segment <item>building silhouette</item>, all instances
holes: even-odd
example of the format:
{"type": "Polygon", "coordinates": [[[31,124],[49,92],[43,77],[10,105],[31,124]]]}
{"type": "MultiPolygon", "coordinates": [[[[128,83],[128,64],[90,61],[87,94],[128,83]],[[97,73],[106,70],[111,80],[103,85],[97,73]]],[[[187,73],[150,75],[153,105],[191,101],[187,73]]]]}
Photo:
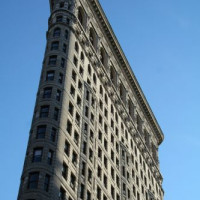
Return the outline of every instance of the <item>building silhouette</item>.
{"type": "Polygon", "coordinates": [[[34,112],[18,196],[18,200],[163,200],[162,177],[159,170],[158,149],[164,138],[163,134],[145,97],[114,34],[98,0],[50,0],[50,6],[51,14],[48,21],[47,42],[34,112]]]}

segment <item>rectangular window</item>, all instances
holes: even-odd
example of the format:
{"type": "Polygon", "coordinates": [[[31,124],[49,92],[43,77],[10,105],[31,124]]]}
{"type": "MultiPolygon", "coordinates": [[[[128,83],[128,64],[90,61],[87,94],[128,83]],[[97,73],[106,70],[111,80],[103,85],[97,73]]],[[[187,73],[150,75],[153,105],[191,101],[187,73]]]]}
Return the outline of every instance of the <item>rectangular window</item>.
{"type": "Polygon", "coordinates": [[[49,61],[48,65],[56,65],[57,57],[56,55],[53,55],[49,57],[49,61]]]}
{"type": "Polygon", "coordinates": [[[48,155],[47,162],[50,166],[52,164],[53,158],[53,151],[51,150],[49,150],[48,155]]]}
{"type": "Polygon", "coordinates": [[[59,75],[58,81],[61,85],[63,81],[63,74],[61,72],[59,75]]]}
{"type": "Polygon", "coordinates": [[[56,100],[59,101],[60,101],[61,97],[61,91],[59,90],[57,90],[56,96],[56,100]]]}
{"type": "Polygon", "coordinates": [[[51,133],[51,141],[54,142],[55,142],[56,138],[56,132],[57,132],[56,128],[52,128],[51,133]]]}
{"type": "Polygon", "coordinates": [[[40,113],[40,117],[43,118],[48,117],[49,111],[49,105],[44,105],[46,106],[41,106],[40,113]]]}
{"type": "Polygon", "coordinates": [[[37,189],[39,180],[39,172],[33,172],[29,174],[28,185],[28,189],[37,189]]]}
{"type": "Polygon", "coordinates": [[[66,200],[66,192],[61,186],[59,194],[59,200],[66,200]]]}
{"type": "Polygon", "coordinates": [[[67,45],[65,44],[63,44],[63,52],[66,53],[67,45]]]}
{"type": "Polygon", "coordinates": [[[55,41],[51,43],[51,50],[58,50],[59,46],[59,42],[57,41],[55,41]]]}
{"type": "Polygon", "coordinates": [[[66,139],[65,144],[64,151],[67,156],[71,155],[70,154],[70,144],[66,139]]]}
{"type": "Polygon", "coordinates": [[[44,189],[47,193],[49,191],[50,177],[50,175],[46,174],[44,184],[44,189]]]}
{"type": "Polygon", "coordinates": [[[42,148],[35,148],[33,151],[33,157],[32,162],[41,162],[42,158],[42,154],[43,150],[42,148]]]}
{"type": "Polygon", "coordinates": [[[58,120],[59,110],[60,109],[56,108],[54,110],[54,117],[53,115],[54,120],[58,121],[56,120],[58,120]]]}
{"type": "Polygon", "coordinates": [[[68,172],[68,167],[64,162],[63,164],[62,171],[62,175],[65,180],[67,180],[68,172]]]}
{"type": "Polygon", "coordinates": [[[52,91],[52,87],[46,87],[48,88],[44,88],[43,94],[43,98],[51,98],[52,91]]]}
{"type": "Polygon", "coordinates": [[[70,186],[71,186],[73,190],[75,190],[76,180],[76,176],[72,173],[71,172],[71,177],[70,186]]]}
{"type": "Polygon", "coordinates": [[[74,150],[73,152],[72,157],[72,162],[75,166],[77,163],[78,155],[77,154],[74,150]]]}
{"type": "Polygon", "coordinates": [[[53,71],[48,71],[46,75],[46,81],[53,81],[54,80],[54,76],[55,72],[53,71]]]}
{"type": "Polygon", "coordinates": [[[44,139],[45,137],[46,129],[46,125],[41,125],[37,127],[37,130],[36,139],[44,139]]]}
{"type": "Polygon", "coordinates": [[[72,130],[72,124],[68,119],[67,124],[67,131],[71,136],[72,130]]]}
{"type": "Polygon", "coordinates": [[[61,60],[61,67],[64,68],[65,67],[65,63],[66,61],[63,57],[61,60]]]}
{"type": "Polygon", "coordinates": [[[56,22],[62,22],[63,20],[63,16],[57,16],[56,18],[56,22]]]}

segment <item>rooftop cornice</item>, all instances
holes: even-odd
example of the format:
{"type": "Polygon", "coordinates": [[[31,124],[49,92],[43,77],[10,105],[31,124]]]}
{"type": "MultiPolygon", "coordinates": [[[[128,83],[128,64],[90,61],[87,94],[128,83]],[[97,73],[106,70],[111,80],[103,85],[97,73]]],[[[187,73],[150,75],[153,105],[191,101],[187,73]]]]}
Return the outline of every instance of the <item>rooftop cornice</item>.
{"type": "Polygon", "coordinates": [[[120,65],[123,69],[125,75],[129,80],[128,82],[130,86],[133,90],[137,97],[138,101],[143,109],[144,113],[146,114],[147,118],[155,133],[158,140],[158,144],[161,144],[164,138],[164,135],[152,111],[149,105],[135,76],[127,60],[119,43],[105,14],[98,0],[87,0],[89,4],[92,8],[93,13],[97,16],[98,21],[103,29],[105,34],[107,38],[107,42],[110,43],[111,46],[115,53],[114,55],[117,60],[119,61],[120,65]]]}

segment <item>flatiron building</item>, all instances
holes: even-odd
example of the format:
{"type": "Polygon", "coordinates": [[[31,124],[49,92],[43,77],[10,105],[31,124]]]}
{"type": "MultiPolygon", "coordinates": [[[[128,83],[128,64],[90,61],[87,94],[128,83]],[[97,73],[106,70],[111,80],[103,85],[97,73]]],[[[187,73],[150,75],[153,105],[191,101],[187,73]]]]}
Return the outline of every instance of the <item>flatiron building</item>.
{"type": "Polygon", "coordinates": [[[164,192],[162,188],[163,179],[159,169],[158,148],[164,138],[163,134],[127,60],[115,36],[98,0],[50,0],[50,14],[46,36],[47,41],[40,80],[27,149],[18,196],[18,200],[163,200],[164,192]]]}

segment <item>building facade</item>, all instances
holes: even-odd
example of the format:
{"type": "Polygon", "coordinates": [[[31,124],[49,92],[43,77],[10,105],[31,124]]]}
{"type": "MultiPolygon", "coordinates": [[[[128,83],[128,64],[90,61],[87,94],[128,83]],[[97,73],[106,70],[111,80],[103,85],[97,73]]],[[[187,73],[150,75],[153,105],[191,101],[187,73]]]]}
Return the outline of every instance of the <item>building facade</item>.
{"type": "Polygon", "coordinates": [[[159,170],[158,149],[164,138],[163,134],[127,61],[98,0],[50,0],[50,6],[51,14],[48,21],[47,43],[31,128],[18,197],[18,200],[163,200],[162,177],[159,170]]]}

